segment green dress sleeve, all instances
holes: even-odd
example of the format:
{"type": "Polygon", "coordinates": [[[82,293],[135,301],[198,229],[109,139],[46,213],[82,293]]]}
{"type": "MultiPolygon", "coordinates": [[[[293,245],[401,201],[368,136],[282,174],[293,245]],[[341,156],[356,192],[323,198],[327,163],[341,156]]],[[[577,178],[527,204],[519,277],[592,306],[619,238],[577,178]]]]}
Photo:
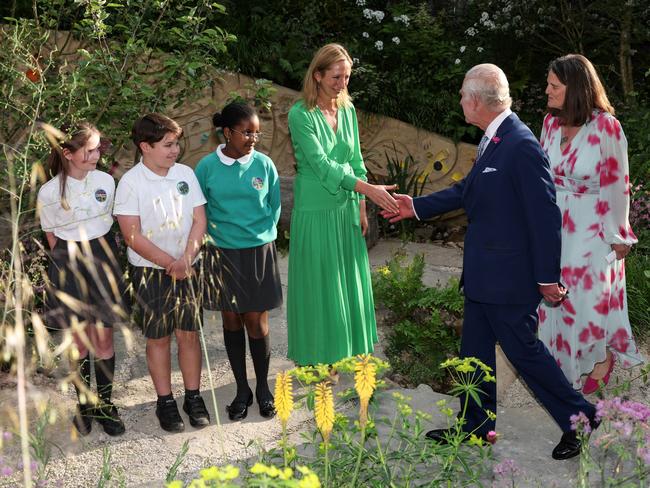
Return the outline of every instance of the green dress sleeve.
{"type": "Polygon", "coordinates": [[[298,162],[308,164],[321,183],[330,193],[335,194],[342,188],[346,190],[353,191],[358,178],[347,173],[342,165],[328,158],[317,135],[312,117],[304,106],[300,103],[293,106],[288,115],[288,123],[291,137],[298,162]]]}

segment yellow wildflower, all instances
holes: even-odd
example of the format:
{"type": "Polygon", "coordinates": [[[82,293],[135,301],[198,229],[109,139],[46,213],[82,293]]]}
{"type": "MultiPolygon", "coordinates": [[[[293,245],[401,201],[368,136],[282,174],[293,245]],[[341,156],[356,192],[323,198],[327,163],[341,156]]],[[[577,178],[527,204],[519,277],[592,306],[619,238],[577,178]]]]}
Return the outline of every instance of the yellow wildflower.
{"type": "Polygon", "coordinates": [[[257,462],[250,468],[250,472],[253,474],[257,475],[261,474],[265,474],[267,473],[269,468],[265,465],[261,463],[257,462]]]}
{"type": "Polygon", "coordinates": [[[276,377],[275,392],[275,406],[278,418],[281,422],[283,428],[285,428],[293,408],[292,378],[287,372],[279,372],[276,377]]]}
{"type": "Polygon", "coordinates": [[[371,357],[367,355],[360,355],[355,367],[355,388],[359,396],[360,402],[360,423],[363,428],[367,421],[367,416],[368,404],[376,386],[376,365],[370,361],[371,357]]]}
{"type": "Polygon", "coordinates": [[[302,473],[303,477],[298,483],[298,488],[320,488],[321,484],[319,480],[317,475],[311,471],[308,467],[302,466],[297,466],[298,471],[302,473]]]}
{"type": "Polygon", "coordinates": [[[474,434],[471,434],[468,443],[470,445],[482,446],[483,444],[483,440],[479,437],[474,434]]]}
{"type": "Polygon", "coordinates": [[[207,488],[206,482],[201,479],[194,479],[190,484],[188,488],[207,488]]]}
{"type": "Polygon", "coordinates": [[[206,481],[216,480],[220,479],[220,474],[219,469],[215,466],[211,466],[211,467],[200,470],[200,474],[201,478],[202,479],[206,481]]]}
{"type": "Polygon", "coordinates": [[[334,412],[333,397],[331,387],[327,381],[323,381],[316,386],[315,393],[315,418],[317,426],[320,431],[324,441],[327,445],[333,427],[334,419],[334,412]]]}
{"type": "Polygon", "coordinates": [[[488,409],[485,410],[488,419],[492,420],[496,420],[496,416],[497,417],[495,413],[488,409]]]}
{"type": "Polygon", "coordinates": [[[468,373],[476,371],[476,368],[473,366],[468,362],[465,362],[455,367],[456,371],[460,372],[461,373],[468,373]]]}
{"type": "Polygon", "coordinates": [[[171,482],[166,484],[166,488],[183,488],[183,482],[178,480],[175,480],[171,482]]]}
{"type": "Polygon", "coordinates": [[[281,480],[288,480],[292,478],[293,474],[292,468],[286,467],[279,470],[278,478],[281,480]]]}
{"type": "Polygon", "coordinates": [[[485,382],[496,382],[496,378],[494,376],[489,373],[485,373],[482,379],[485,382]]]}

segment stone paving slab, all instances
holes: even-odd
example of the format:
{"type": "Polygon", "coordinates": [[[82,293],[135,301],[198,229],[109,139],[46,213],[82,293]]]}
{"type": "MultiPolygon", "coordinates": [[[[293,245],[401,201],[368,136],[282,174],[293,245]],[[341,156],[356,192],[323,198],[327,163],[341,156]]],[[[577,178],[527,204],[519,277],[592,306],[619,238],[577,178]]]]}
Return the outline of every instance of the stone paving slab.
{"type": "MultiPolygon", "coordinates": [[[[60,413],[59,420],[49,431],[56,448],[50,466],[52,477],[62,479],[64,487],[82,487],[95,486],[101,468],[103,447],[109,447],[113,466],[122,470],[128,486],[159,486],[186,439],[191,443],[188,454],[179,470],[180,473],[194,473],[205,466],[239,461],[254,456],[257,451],[255,440],[261,445],[268,447],[275,445],[281,436],[279,421],[261,418],[254,403],[245,422],[232,423],[228,421],[223,407],[234,397],[235,386],[225,353],[218,314],[206,311],[204,332],[219,415],[223,425],[219,429],[214,423],[203,430],[192,429],[187,421],[185,433],[169,434],[159,429],[155,415],[155,395],[145,363],[144,342],[138,333],[133,334],[132,347],[127,349],[123,333],[116,333],[117,368],[114,400],[121,411],[128,431],[122,436],[112,439],[95,423],[91,435],[75,440],[67,418],[75,403],[73,391],[62,393],[56,389],[56,380],[43,381],[30,391],[30,398],[49,396],[51,402],[60,413]]],[[[575,461],[557,462],[550,459],[550,451],[559,438],[560,432],[546,413],[530,397],[521,408],[499,408],[499,431],[504,434],[493,450],[498,460],[514,458],[535,482],[531,486],[546,485],[556,481],[556,486],[569,486],[577,465],[575,461]]],[[[394,241],[382,241],[370,251],[371,265],[375,268],[384,264],[398,249],[410,256],[424,252],[426,265],[425,280],[428,285],[446,282],[452,276],[459,276],[463,253],[460,248],[394,241]]],[[[292,368],[292,363],[286,359],[287,337],[285,307],[271,312],[272,348],[271,378],[278,371],[292,368]]],[[[433,428],[441,425],[442,419],[434,412],[436,400],[442,397],[425,385],[413,390],[397,390],[413,397],[414,407],[434,414],[433,428]]],[[[300,442],[300,432],[311,428],[311,415],[305,410],[297,410],[290,421],[289,432],[293,442],[300,442]]],[[[0,388],[0,409],[4,409],[1,418],[16,405],[15,388],[0,388]]],[[[180,407],[182,403],[182,381],[173,349],[173,377],[174,392],[180,407]]],[[[202,391],[214,422],[215,410],[210,392],[210,385],[204,364],[202,391]]],[[[286,298],[287,256],[280,256],[280,268],[286,298]]],[[[254,378],[252,363],[249,358],[249,377],[254,378]]],[[[380,408],[393,408],[389,403],[380,408]]]]}

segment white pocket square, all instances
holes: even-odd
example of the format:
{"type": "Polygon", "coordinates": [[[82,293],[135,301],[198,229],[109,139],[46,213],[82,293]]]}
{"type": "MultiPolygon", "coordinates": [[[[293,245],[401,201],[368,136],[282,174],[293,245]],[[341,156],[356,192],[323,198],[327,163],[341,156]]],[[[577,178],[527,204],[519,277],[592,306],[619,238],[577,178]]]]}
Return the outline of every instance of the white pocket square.
{"type": "Polygon", "coordinates": [[[487,167],[481,172],[483,173],[487,173],[499,171],[495,168],[489,167],[487,167]]]}

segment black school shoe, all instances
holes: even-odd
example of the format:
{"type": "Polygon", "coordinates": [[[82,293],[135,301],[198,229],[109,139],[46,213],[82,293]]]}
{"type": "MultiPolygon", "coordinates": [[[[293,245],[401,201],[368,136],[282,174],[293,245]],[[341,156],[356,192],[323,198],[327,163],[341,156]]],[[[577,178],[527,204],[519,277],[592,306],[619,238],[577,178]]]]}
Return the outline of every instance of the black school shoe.
{"type": "Polygon", "coordinates": [[[247,416],[248,411],[248,407],[253,404],[253,395],[252,391],[249,391],[249,396],[247,400],[242,401],[235,398],[231,404],[226,406],[229,418],[232,421],[244,420],[247,416]]]}
{"type": "Polygon", "coordinates": [[[182,432],[184,429],[184,423],[180,415],[175,399],[171,398],[162,402],[157,401],[156,410],[156,415],[159,419],[160,427],[164,430],[170,432],[182,432]]]}
{"type": "Polygon", "coordinates": [[[72,419],[72,422],[77,431],[80,435],[85,436],[89,434],[92,429],[93,407],[88,405],[82,405],[78,404],[77,407],[76,412],[72,419]]]}
{"type": "Polygon", "coordinates": [[[186,397],[183,404],[183,409],[188,416],[191,426],[200,428],[209,425],[210,421],[210,417],[204,402],[200,395],[195,395],[190,397],[186,397]]]}
{"type": "Polygon", "coordinates": [[[113,436],[117,436],[123,434],[125,431],[125,425],[119,416],[118,411],[114,404],[110,402],[106,402],[95,408],[95,419],[103,428],[106,434],[113,436]]]}
{"type": "Polygon", "coordinates": [[[265,418],[271,418],[275,416],[276,412],[273,395],[268,392],[261,399],[256,393],[257,403],[258,401],[260,415],[265,418]]]}

